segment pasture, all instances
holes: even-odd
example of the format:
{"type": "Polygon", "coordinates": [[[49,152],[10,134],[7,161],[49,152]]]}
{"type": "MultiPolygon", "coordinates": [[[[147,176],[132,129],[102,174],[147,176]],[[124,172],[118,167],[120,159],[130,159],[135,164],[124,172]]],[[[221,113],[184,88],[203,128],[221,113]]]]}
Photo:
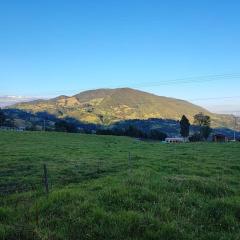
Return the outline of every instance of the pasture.
{"type": "Polygon", "coordinates": [[[240,238],[240,143],[219,144],[215,143],[164,144],[157,142],[141,142],[132,138],[122,137],[59,133],[35,132],[0,132],[0,239],[46,239],[61,240],[65,239],[98,240],[104,239],[115,240],[196,239],[236,240],[240,238]],[[47,165],[50,193],[46,194],[43,183],[43,164],[47,165]]]}

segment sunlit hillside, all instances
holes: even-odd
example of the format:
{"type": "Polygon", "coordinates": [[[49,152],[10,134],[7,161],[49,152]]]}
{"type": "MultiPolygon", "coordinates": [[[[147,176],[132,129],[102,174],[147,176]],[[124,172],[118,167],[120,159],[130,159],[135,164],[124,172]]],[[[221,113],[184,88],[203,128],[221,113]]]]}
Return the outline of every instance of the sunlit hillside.
{"type": "Polygon", "coordinates": [[[66,96],[62,96],[49,100],[41,100],[14,105],[12,108],[16,108],[34,113],[39,112],[47,112],[60,118],[71,117],[83,122],[105,124],[110,124],[117,121],[131,119],[139,119],[158,118],[179,120],[185,114],[193,123],[193,116],[198,113],[201,112],[211,116],[213,127],[223,127],[234,128],[234,118],[229,115],[224,115],[214,114],[201,107],[182,100],[171,98],[163,97],[140,91],[128,88],[121,88],[119,89],[102,89],[83,92],[71,97],[66,96]]]}

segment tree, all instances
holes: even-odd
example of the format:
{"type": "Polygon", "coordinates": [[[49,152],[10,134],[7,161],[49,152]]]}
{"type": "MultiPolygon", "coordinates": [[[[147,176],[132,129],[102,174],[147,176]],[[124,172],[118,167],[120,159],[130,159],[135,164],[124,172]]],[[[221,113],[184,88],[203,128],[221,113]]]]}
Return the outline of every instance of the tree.
{"type": "Polygon", "coordinates": [[[110,129],[97,129],[96,132],[97,135],[114,135],[114,131],[113,131],[110,129]]]}
{"type": "Polygon", "coordinates": [[[211,126],[202,126],[200,130],[200,133],[202,137],[206,140],[207,140],[210,135],[212,131],[213,130],[209,127],[211,126]]]}
{"type": "Polygon", "coordinates": [[[37,131],[37,124],[35,123],[31,123],[31,125],[26,128],[26,130],[31,131],[37,131]]]}
{"type": "Polygon", "coordinates": [[[12,128],[16,127],[15,126],[15,122],[13,118],[8,118],[10,119],[6,119],[4,122],[4,126],[12,128]]]}
{"type": "Polygon", "coordinates": [[[71,123],[66,122],[68,121],[61,120],[59,122],[58,120],[55,124],[55,130],[61,132],[77,132],[77,129],[75,125],[71,123]]]}
{"type": "Polygon", "coordinates": [[[166,137],[167,139],[167,134],[164,133],[156,129],[152,129],[150,132],[149,137],[151,139],[163,141],[165,141],[166,137]]]}
{"type": "Polygon", "coordinates": [[[127,129],[125,129],[125,135],[127,136],[139,138],[144,138],[145,136],[145,134],[139,129],[135,126],[133,125],[129,125],[127,129]]]}
{"type": "Polygon", "coordinates": [[[192,142],[198,142],[202,141],[202,137],[200,133],[194,133],[193,135],[189,137],[189,141],[192,142]]]}
{"type": "Polygon", "coordinates": [[[183,115],[181,120],[180,123],[180,133],[182,137],[187,138],[189,135],[190,123],[188,119],[185,115],[183,115]]]}
{"type": "Polygon", "coordinates": [[[205,115],[201,112],[200,113],[195,115],[194,118],[194,124],[195,124],[201,127],[204,126],[209,126],[209,128],[211,124],[211,120],[209,116],[205,115]]]}
{"type": "Polygon", "coordinates": [[[6,120],[5,114],[4,113],[0,107],[0,126],[4,125],[4,124],[6,120]]]}
{"type": "Polygon", "coordinates": [[[209,116],[202,114],[204,113],[199,113],[194,116],[194,123],[200,127],[200,133],[203,139],[207,140],[211,132],[212,131],[210,125],[211,127],[211,118],[209,116]]]}

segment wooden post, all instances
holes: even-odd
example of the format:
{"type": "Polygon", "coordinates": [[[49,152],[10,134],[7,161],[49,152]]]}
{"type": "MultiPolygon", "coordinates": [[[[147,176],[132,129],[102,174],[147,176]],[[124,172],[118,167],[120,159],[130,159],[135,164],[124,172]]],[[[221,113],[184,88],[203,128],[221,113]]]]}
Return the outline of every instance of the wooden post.
{"type": "Polygon", "coordinates": [[[36,201],[35,206],[35,214],[36,226],[40,225],[39,224],[39,218],[38,205],[36,201]]]}
{"type": "Polygon", "coordinates": [[[49,192],[48,180],[47,171],[47,167],[45,163],[43,167],[44,169],[44,184],[47,195],[49,192]]]}

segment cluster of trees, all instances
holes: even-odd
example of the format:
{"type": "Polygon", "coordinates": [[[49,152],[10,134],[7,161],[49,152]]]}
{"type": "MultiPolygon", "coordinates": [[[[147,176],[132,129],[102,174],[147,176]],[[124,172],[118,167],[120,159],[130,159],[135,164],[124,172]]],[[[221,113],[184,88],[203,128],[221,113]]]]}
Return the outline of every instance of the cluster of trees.
{"type": "Polygon", "coordinates": [[[0,107],[0,126],[3,126],[6,120],[5,114],[4,113],[0,107]]]}
{"type": "MultiPolygon", "coordinates": [[[[130,125],[124,128],[107,128],[109,129],[100,128],[96,129],[96,134],[99,135],[109,135],[122,136],[126,136],[138,138],[151,139],[163,141],[167,136],[168,135],[156,129],[151,130],[147,133],[143,131],[134,125],[130,125]]],[[[70,123],[64,120],[60,120],[55,123],[55,131],[62,132],[68,132],[72,133],[76,132],[80,132],[80,131],[74,123],[70,123]]],[[[83,132],[85,133],[89,133],[91,132],[85,131],[83,132]]]]}
{"type": "MultiPolygon", "coordinates": [[[[190,136],[190,130],[191,124],[187,117],[183,115],[180,121],[180,133],[183,138],[187,139],[187,138],[191,141],[200,141],[208,139],[212,131],[211,126],[211,120],[209,116],[202,114],[204,113],[199,113],[194,116],[194,125],[197,130],[194,134],[190,136]]],[[[103,135],[108,135],[127,136],[139,138],[153,139],[162,141],[166,139],[167,134],[163,132],[158,129],[152,129],[147,131],[143,131],[134,124],[131,124],[123,128],[118,128],[116,127],[107,129],[97,128],[96,134],[103,135]]],[[[69,132],[73,133],[76,132],[80,132],[76,124],[65,120],[58,120],[55,124],[54,131],[65,132],[69,132]]],[[[8,119],[0,107],[0,126],[5,126],[14,127],[14,122],[12,119],[8,119]]],[[[27,130],[37,130],[36,126],[33,126],[27,130]]],[[[86,133],[90,133],[91,132],[83,131],[86,133]]]]}
{"type": "Polygon", "coordinates": [[[69,132],[71,133],[78,132],[78,130],[75,124],[67,122],[68,121],[62,120],[60,120],[56,122],[55,125],[55,131],[62,132],[69,132]]]}
{"type": "Polygon", "coordinates": [[[4,113],[4,112],[0,107],[0,126],[9,127],[15,127],[14,119],[12,118],[7,117],[4,113]]]}
{"type": "Polygon", "coordinates": [[[211,128],[211,120],[209,116],[202,114],[204,113],[199,113],[194,116],[194,125],[197,126],[198,130],[198,131],[193,134],[193,135],[189,137],[190,130],[190,127],[191,125],[189,121],[185,115],[183,115],[181,120],[180,123],[180,133],[182,137],[186,138],[190,137],[189,138],[189,140],[193,142],[205,140],[206,141],[209,137],[211,133],[212,129],[211,128]]]}
{"type": "Polygon", "coordinates": [[[166,139],[167,135],[167,134],[162,132],[157,129],[153,129],[151,130],[147,133],[145,132],[133,125],[129,125],[128,127],[120,129],[121,128],[103,129],[98,129],[96,132],[96,134],[101,135],[108,135],[125,136],[134,137],[138,138],[151,139],[163,141],[166,139]]]}

